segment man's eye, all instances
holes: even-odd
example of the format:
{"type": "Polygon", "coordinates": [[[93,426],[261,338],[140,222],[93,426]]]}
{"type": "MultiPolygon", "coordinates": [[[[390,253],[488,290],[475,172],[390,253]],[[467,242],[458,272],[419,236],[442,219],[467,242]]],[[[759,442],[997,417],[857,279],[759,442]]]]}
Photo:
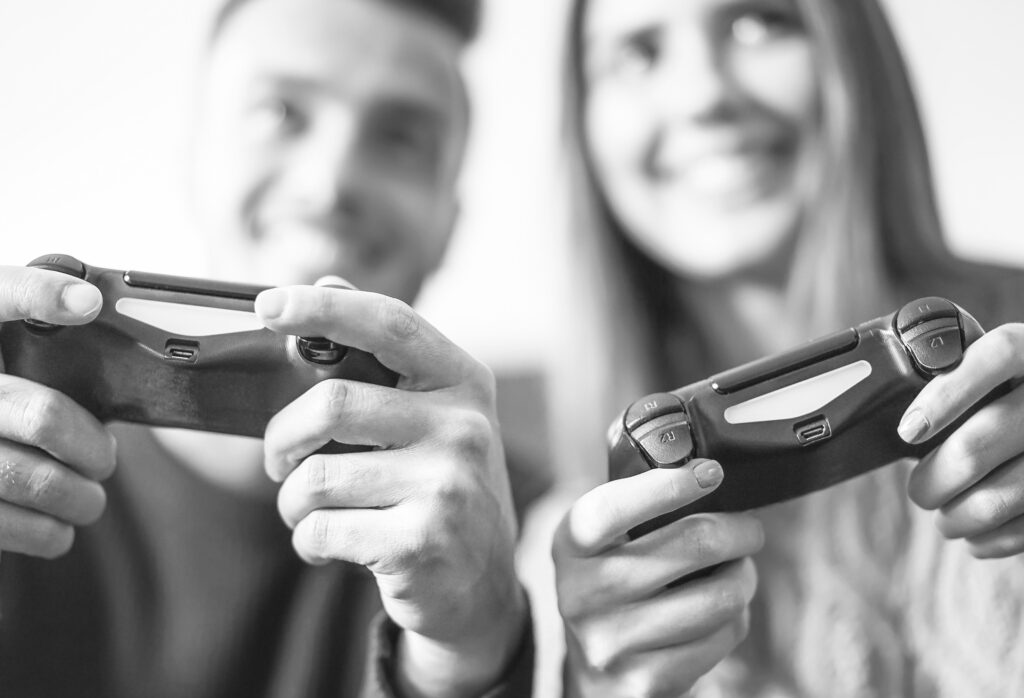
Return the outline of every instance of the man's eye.
{"type": "Polygon", "coordinates": [[[436,140],[431,129],[425,126],[401,122],[393,124],[384,119],[375,129],[376,141],[380,147],[392,157],[399,158],[407,158],[428,159],[432,157],[436,149],[436,140]]]}
{"type": "Polygon", "coordinates": [[[385,125],[381,127],[378,135],[383,143],[399,148],[418,149],[424,144],[425,140],[423,134],[414,128],[398,125],[385,125]]]}
{"type": "Polygon", "coordinates": [[[264,137],[292,134],[299,132],[305,128],[307,119],[305,115],[298,107],[287,100],[280,98],[272,97],[259,100],[252,106],[249,115],[250,125],[255,134],[264,137]]]}
{"type": "Polygon", "coordinates": [[[794,14],[773,10],[749,10],[734,17],[731,22],[730,31],[733,38],[738,44],[746,46],[760,46],[773,40],[787,36],[800,29],[801,25],[798,17],[794,14]]]}
{"type": "Polygon", "coordinates": [[[661,53],[661,42],[658,35],[651,31],[643,31],[629,37],[618,46],[611,57],[609,67],[612,73],[627,76],[643,75],[650,71],[657,63],[661,53]]]}

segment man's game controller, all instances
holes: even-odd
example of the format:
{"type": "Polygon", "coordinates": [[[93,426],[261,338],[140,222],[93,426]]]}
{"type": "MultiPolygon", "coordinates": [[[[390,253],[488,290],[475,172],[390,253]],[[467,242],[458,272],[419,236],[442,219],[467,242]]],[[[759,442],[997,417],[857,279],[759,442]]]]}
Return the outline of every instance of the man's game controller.
{"type": "MultiPolygon", "coordinates": [[[[6,373],[44,384],[68,395],[102,421],[120,421],[261,437],[272,416],[315,384],[334,377],[394,387],[398,377],[368,353],[320,338],[286,336],[264,328],[254,313],[254,300],[264,287],[89,266],[68,255],[55,254],[37,258],[27,265],[71,275],[97,286],[105,299],[102,310],[91,323],[77,326],[57,326],[33,320],[9,321],[0,326],[0,345],[6,373]]],[[[331,443],[332,451],[365,450],[331,443]]]]}
{"type": "Polygon", "coordinates": [[[909,445],[900,438],[896,428],[905,409],[930,378],[958,366],[966,348],[985,333],[972,316],[947,299],[930,297],[912,301],[894,313],[822,338],[782,354],[755,361],[677,390],[650,395],[633,403],[612,425],[609,434],[609,478],[619,479],[654,468],[679,466],[696,457],[713,458],[721,464],[726,478],[716,491],[688,506],[647,523],[634,533],[642,533],[696,512],[748,510],[813,492],[905,457],[919,457],[930,451],[956,424],[921,444],[909,445]]]}

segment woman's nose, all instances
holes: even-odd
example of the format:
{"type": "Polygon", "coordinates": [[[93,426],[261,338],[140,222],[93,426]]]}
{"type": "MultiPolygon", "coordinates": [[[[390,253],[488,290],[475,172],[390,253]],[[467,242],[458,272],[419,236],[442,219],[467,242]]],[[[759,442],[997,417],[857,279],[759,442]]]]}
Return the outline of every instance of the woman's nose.
{"type": "Polygon", "coordinates": [[[722,116],[733,99],[735,88],[729,74],[726,55],[719,42],[702,30],[680,32],[670,43],[664,59],[659,87],[659,101],[664,117],[673,120],[703,122],[713,120],[722,116]]]}

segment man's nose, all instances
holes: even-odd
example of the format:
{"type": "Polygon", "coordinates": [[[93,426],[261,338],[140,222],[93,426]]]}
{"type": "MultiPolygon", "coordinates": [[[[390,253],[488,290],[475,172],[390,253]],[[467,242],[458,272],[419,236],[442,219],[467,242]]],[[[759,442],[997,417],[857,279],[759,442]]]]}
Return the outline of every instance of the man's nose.
{"type": "Polygon", "coordinates": [[[359,205],[359,179],[360,135],[357,119],[348,112],[317,124],[294,148],[288,164],[287,185],[292,197],[298,200],[312,213],[321,214],[344,212],[352,213],[359,205]]]}
{"type": "Polygon", "coordinates": [[[659,106],[664,116],[670,120],[701,122],[711,121],[722,117],[735,97],[736,88],[729,69],[728,58],[720,41],[706,31],[697,29],[683,32],[673,38],[661,68],[658,96],[659,106]]]}

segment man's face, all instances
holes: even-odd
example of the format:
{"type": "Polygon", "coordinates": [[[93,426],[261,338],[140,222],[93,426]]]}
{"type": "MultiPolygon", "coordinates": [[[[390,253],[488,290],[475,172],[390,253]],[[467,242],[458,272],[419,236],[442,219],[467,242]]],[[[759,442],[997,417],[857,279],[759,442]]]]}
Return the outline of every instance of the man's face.
{"type": "Polygon", "coordinates": [[[213,243],[215,274],[233,280],[270,284],[311,283],[325,274],[338,274],[361,288],[412,301],[426,276],[440,263],[458,210],[454,190],[466,137],[468,116],[458,66],[461,43],[456,33],[434,19],[381,0],[253,0],[230,18],[209,53],[202,115],[196,142],[195,195],[201,224],[213,243]]]}

